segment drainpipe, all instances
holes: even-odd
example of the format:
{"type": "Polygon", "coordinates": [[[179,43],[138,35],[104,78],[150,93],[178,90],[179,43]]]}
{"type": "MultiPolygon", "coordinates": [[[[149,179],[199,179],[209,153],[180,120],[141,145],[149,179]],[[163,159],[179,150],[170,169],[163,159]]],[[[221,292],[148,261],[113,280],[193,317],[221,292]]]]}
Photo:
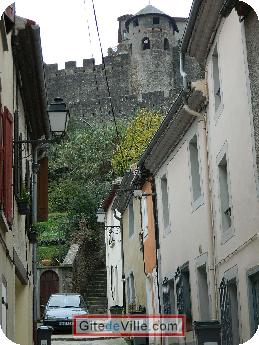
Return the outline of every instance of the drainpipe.
{"type": "MultiPolygon", "coordinates": [[[[37,242],[33,242],[32,255],[32,259],[33,281],[33,326],[34,342],[36,345],[37,333],[37,316],[38,311],[37,280],[37,242]]],[[[37,222],[37,184],[38,162],[38,150],[39,146],[33,146],[32,151],[32,224],[34,227],[37,222]]]]}
{"type": "MultiPolygon", "coordinates": [[[[162,283],[161,268],[161,258],[160,247],[159,230],[158,215],[157,200],[156,187],[154,177],[152,174],[151,184],[152,186],[152,194],[153,208],[153,212],[155,227],[155,234],[156,254],[156,268],[157,286],[159,310],[159,313],[161,316],[162,312],[162,303],[160,293],[160,280],[162,283]]],[[[164,344],[162,336],[160,339],[160,344],[164,344]]]]}
{"type": "Polygon", "coordinates": [[[126,311],[126,291],[125,284],[126,286],[125,278],[124,263],[124,259],[123,242],[123,224],[122,217],[117,216],[116,211],[115,209],[114,211],[114,217],[118,220],[120,221],[121,240],[121,251],[122,269],[122,273],[123,291],[123,306],[125,313],[126,311]]]}
{"type": "Polygon", "coordinates": [[[200,113],[193,110],[189,108],[189,107],[186,103],[183,107],[186,112],[195,117],[199,119],[199,123],[201,123],[203,136],[203,140],[206,148],[206,152],[205,163],[208,168],[206,170],[206,177],[208,184],[206,190],[206,197],[210,204],[209,222],[210,226],[210,234],[211,236],[209,246],[209,252],[212,255],[208,255],[208,268],[209,282],[211,282],[214,288],[213,293],[214,291],[214,296],[212,296],[212,300],[211,317],[215,320],[219,318],[218,311],[218,289],[217,285],[216,256],[216,238],[214,226],[213,215],[213,211],[214,209],[212,196],[211,191],[211,181],[209,167],[208,143],[207,132],[207,124],[206,117],[205,113],[200,113]]]}
{"type": "Polygon", "coordinates": [[[187,75],[185,71],[184,70],[185,55],[181,52],[181,49],[180,52],[180,73],[182,77],[183,81],[183,87],[184,91],[187,91],[187,75]]]}

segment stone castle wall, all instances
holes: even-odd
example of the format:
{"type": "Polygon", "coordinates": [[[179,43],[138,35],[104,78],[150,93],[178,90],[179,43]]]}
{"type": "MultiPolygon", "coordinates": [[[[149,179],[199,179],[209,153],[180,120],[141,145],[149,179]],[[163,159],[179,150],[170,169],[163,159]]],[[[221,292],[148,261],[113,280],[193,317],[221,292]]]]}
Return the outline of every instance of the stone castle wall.
{"type": "MultiPolygon", "coordinates": [[[[46,65],[46,77],[49,103],[56,97],[62,97],[69,107],[71,115],[75,118],[89,123],[98,122],[104,122],[112,118],[112,106],[116,118],[132,118],[139,108],[146,107],[152,110],[159,110],[164,116],[168,112],[174,99],[182,87],[182,79],[180,73],[179,50],[179,38],[168,20],[161,16],[160,27],[152,25],[152,16],[140,17],[139,24],[136,28],[131,23],[126,37],[122,38],[122,32],[119,36],[119,43],[116,52],[109,48],[109,55],[104,58],[104,64],[96,65],[94,59],[85,59],[82,67],[77,67],[75,61],[66,62],[65,69],[59,70],[57,64],[46,65]],[[151,45],[149,50],[143,50],[142,42],[144,37],[149,37],[151,45]],[[164,39],[168,39],[169,49],[164,50],[164,39]],[[109,84],[110,94],[107,89],[107,79],[109,84]]],[[[199,75],[199,69],[192,59],[187,59],[186,67],[189,72],[189,79],[196,79],[199,75]]],[[[120,30],[124,31],[126,17],[120,17],[120,30]]],[[[181,20],[181,34],[183,33],[185,21],[181,20]]]]}

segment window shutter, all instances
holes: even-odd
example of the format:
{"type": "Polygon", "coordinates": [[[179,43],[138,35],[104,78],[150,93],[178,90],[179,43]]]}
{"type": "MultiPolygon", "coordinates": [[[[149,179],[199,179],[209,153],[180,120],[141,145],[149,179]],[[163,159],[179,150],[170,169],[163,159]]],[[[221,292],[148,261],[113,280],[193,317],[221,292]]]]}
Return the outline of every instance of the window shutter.
{"type": "Polygon", "coordinates": [[[12,223],[13,213],[13,199],[12,176],[13,152],[13,119],[11,114],[8,109],[4,107],[4,134],[4,190],[4,212],[7,220],[10,225],[12,223]]]}
{"type": "Polygon", "coordinates": [[[40,161],[40,166],[38,174],[38,221],[44,221],[48,220],[48,159],[49,158],[45,157],[40,161]]]}
{"type": "Polygon", "coordinates": [[[4,154],[4,150],[3,133],[3,126],[4,116],[1,109],[0,110],[0,208],[2,208],[3,200],[3,192],[4,181],[3,179],[4,175],[3,168],[4,154]]]}

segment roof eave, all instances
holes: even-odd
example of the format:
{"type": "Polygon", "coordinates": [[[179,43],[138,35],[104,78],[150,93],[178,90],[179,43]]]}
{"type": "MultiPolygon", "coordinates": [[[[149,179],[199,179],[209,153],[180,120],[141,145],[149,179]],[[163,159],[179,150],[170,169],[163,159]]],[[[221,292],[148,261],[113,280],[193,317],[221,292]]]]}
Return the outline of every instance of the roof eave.
{"type": "Polygon", "coordinates": [[[44,136],[49,139],[50,133],[49,119],[47,112],[47,100],[44,68],[42,54],[40,35],[40,28],[36,25],[25,25],[25,27],[17,30],[17,34],[14,37],[14,42],[13,47],[15,64],[20,76],[22,85],[21,86],[21,91],[25,104],[26,114],[30,123],[31,135],[32,139],[37,139],[44,136]]]}
{"type": "Polygon", "coordinates": [[[204,66],[218,27],[220,23],[222,18],[228,15],[236,4],[237,0],[220,0],[214,1],[210,0],[205,2],[201,0],[194,0],[192,6],[190,14],[188,23],[184,34],[181,46],[181,53],[189,55],[196,58],[199,63],[204,66]],[[206,27],[206,31],[204,31],[204,27],[206,27]]]}

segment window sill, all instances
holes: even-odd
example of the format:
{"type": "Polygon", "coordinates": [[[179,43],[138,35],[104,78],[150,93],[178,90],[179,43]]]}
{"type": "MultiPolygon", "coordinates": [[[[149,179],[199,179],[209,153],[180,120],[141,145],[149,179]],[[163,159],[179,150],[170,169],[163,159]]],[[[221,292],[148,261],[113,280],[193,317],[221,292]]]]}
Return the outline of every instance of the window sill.
{"type": "Polygon", "coordinates": [[[203,205],[204,205],[204,199],[202,195],[199,197],[194,201],[192,201],[192,213],[194,213],[197,209],[203,205]]]}
{"type": "Polygon", "coordinates": [[[223,102],[221,102],[218,107],[219,108],[215,109],[215,124],[216,126],[217,122],[220,118],[223,112],[224,108],[223,102]]]}
{"type": "Polygon", "coordinates": [[[221,239],[221,245],[223,245],[227,243],[230,239],[234,237],[235,232],[234,231],[234,227],[233,226],[229,227],[227,230],[223,230],[221,227],[222,234],[221,239]]]}

